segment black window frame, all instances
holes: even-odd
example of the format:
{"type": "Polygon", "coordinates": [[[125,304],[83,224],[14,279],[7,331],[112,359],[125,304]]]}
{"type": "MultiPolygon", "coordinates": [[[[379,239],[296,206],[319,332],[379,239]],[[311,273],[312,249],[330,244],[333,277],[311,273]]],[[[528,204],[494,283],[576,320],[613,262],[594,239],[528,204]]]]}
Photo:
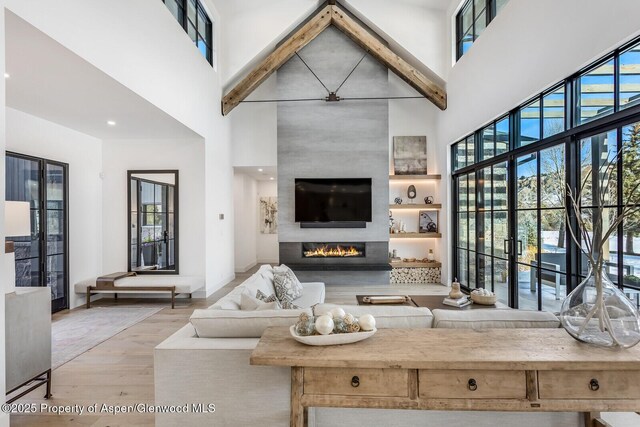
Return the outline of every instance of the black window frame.
{"type": "MultiPolygon", "coordinates": [[[[625,126],[640,122],[640,103],[629,107],[621,108],[620,85],[620,56],[635,47],[640,47],[640,37],[636,37],[559,82],[555,83],[516,107],[483,125],[476,131],[451,145],[452,167],[452,208],[456,215],[452,225],[454,236],[451,246],[452,272],[454,277],[459,274],[458,257],[458,225],[457,214],[460,210],[458,206],[457,183],[458,178],[470,174],[477,174],[485,168],[526,154],[540,151],[561,144],[565,144],[566,182],[574,188],[579,181],[580,167],[580,140],[617,128],[617,144],[621,147],[623,135],[622,131],[625,126]],[[579,118],[579,78],[613,59],[614,65],[613,111],[581,124],[579,118]],[[506,117],[510,118],[509,150],[505,153],[482,160],[482,131],[488,126],[494,125],[506,117]],[[564,131],[544,137],[544,97],[564,87],[564,131]],[[539,101],[540,117],[540,139],[524,146],[520,146],[520,110],[535,101],[539,101]],[[466,153],[469,149],[466,139],[470,136],[474,136],[475,156],[473,163],[458,164],[456,156],[458,145],[465,144],[466,153]]],[[[581,267],[580,249],[569,239],[567,250],[567,279],[572,285],[567,287],[567,294],[583,277],[581,267]]],[[[623,271],[624,251],[620,249],[624,241],[623,224],[618,229],[618,241],[619,255],[617,263],[618,271],[623,271]]],[[[517,309],[517,289],[511,292],[509,304],[517,309]]],[[[620,288],[640,291],[640,285],[621,283],[620,288]]],[[[510,188],[511,200],[515,200],[515,186],[510,188]]],[[[512,202],[509,212],[512,224],[514,217],[512,202]]],[[[577,227],[577,221],[569,215],[572,227],[577,227]]],[[[479,277],[479,266],[475,263],[475,278],[479,277]]],[[[468,235],[476,231],[472,230],[467,219],[468,235]]],[[[621,173],[622,159],[619,159],[618,172],[621,173]]],[[[467,278],[473,273],[466,271],[467,278]]],[[[474,263],[467,259],[468,266],[474,263]]],[[[510,166],[512,175],[514,166],[510,166]]],[[[621,203],[618,199],[618,210],[621,203]]]]}
{"type": "Polygon", "coordinates": [[[481,14],[484,12],[485,19],[483,32],[488,27],[490,23],[497,16],[497,7],[496,0],[482,0],[480,3],[475,0],[467,0],[460,8],[456,16],[455,22],[456,24],[456,43],[455,47],[456,51],[456,61],[460,59],[464,54],[463,49],[463,39],[466,34],[471,34],[472,38],[472,45],[481,34],[476,34],[476,22],[481,14]],[[467,28],[463,28],[463,17],[464,13],[469,7],[471,10],[471,26],[467,28]],[[480,9],[480,11],[476,11],[476,3],[483,5],[480,9]]]}
{"type": "Polygon", "coordinates": [[[166,1],[171,1],[176,3],[181,11],[181,15],[177,20],[178,22],[190,38],[189,29],[190,24],[194,28],[196,41],[195,39],[194,43],[200,52],[199,42],[201,39],[206,48],[206,54],[204,56],[211,66],[215,68],[213,51],[214,53],[213,45],[215,41],[213,37],[213,23],[206,10],[200,0],[161,0],[166,5],[166,1]],[[196,14],[195,19],[196,23],[192,22],[188,15],[188,1],[194,5],[196,14]],[[205,19],[205,28],[200,30],[199,19],[199,15],[202,14],[205,19]]]}

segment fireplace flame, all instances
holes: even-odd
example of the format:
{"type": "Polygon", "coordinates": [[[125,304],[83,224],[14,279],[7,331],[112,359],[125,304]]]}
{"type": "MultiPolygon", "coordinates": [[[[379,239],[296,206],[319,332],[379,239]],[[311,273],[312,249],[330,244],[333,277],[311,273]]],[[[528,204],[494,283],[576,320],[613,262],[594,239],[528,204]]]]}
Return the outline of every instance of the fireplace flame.
{"type": "Polygon", "coordinates": [[[352,246],[348,248],[344,248],[339,245],[335,247],[330,247],[325,245],[314,249],[305,251],[304,254],[305,257],[345,257],[362,256],[362,253],[352,246]]]}

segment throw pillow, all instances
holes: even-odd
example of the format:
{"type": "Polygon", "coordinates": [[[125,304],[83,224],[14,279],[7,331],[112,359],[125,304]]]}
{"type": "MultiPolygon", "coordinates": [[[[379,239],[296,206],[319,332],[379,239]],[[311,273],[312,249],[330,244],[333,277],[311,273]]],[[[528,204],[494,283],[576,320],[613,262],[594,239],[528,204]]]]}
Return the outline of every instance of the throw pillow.
{"type": "Polygon", "coordinates": [[[275,296],[275,293],[267,297],[265,294],[258,290],[255,297],[251,296],[251,294],[246,291],[241,294],[241,300],[240,309],[246,311],[255,311],[280,309],[282,308],[275,296]]]}
{"type": "Polygon", "coordinates": [[[303,287],[291,269],[284,264],[273,268],[274,274],[274,280],[273,282],[277,298],[281,303],[285,300],[291,302],[301,296],[303,292],[303,287]]]}

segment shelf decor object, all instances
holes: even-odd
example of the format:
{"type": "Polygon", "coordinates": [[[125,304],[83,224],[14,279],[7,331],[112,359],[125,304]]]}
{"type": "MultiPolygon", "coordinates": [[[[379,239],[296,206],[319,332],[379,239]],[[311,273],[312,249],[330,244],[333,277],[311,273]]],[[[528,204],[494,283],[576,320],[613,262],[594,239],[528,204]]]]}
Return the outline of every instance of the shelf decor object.
{"type": "Polygon", "coordinates": [[[596,171],[589,170],[584,178],[579,189],[575,191],[567,185],[567,193],[570,204],[566,211],[572,210],[578,224],[577,230],[567,221],[571,237],[581,249],[589,267],[587,276],[565,299],[562,304],[559,317],[564,328],[575,339],[597,346],[630,348],[640,342],[640,319],[637,309],[624,293],[611,282],[607,274],[607,260],[604,253],[608,253],[609,237],[618,231],[618,226],[624,222],[625,218],[640,213],[638,185],[625,191],[625,204],[618,213],[604,207],[609,203],[611,189],[619,185],[616,166],[621,153],[604,153],[596,171]],[[592,200],[593,207],[588,209],[582,208],[582,203],[587,197],[592,200]]]}

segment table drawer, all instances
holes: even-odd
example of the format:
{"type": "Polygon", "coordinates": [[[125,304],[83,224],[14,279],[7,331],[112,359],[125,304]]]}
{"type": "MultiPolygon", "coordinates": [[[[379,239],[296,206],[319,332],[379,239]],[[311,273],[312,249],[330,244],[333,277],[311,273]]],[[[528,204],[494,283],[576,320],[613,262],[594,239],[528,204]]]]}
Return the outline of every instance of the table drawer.
{"type": "Polygon", "coordinates": [[[445,399],[449,398],[462,399],[490,398],[499,399],[526,399],[526,378],[525,371],[501,371],[479,370],[419,370],[419,397],[426,398],[445,399]]]}
{"type": "Polygon", "coordinates": [[[334,395],[408,397],[409,380],[408,371],[403,369],[368,369],[346,368],[304,368],[304,394],[334,395]]]}
{"type": "Polygon", "coordinates": [[[640,371],[538,371],[539,395],[541,399],[640,399],[640,371]]]}

